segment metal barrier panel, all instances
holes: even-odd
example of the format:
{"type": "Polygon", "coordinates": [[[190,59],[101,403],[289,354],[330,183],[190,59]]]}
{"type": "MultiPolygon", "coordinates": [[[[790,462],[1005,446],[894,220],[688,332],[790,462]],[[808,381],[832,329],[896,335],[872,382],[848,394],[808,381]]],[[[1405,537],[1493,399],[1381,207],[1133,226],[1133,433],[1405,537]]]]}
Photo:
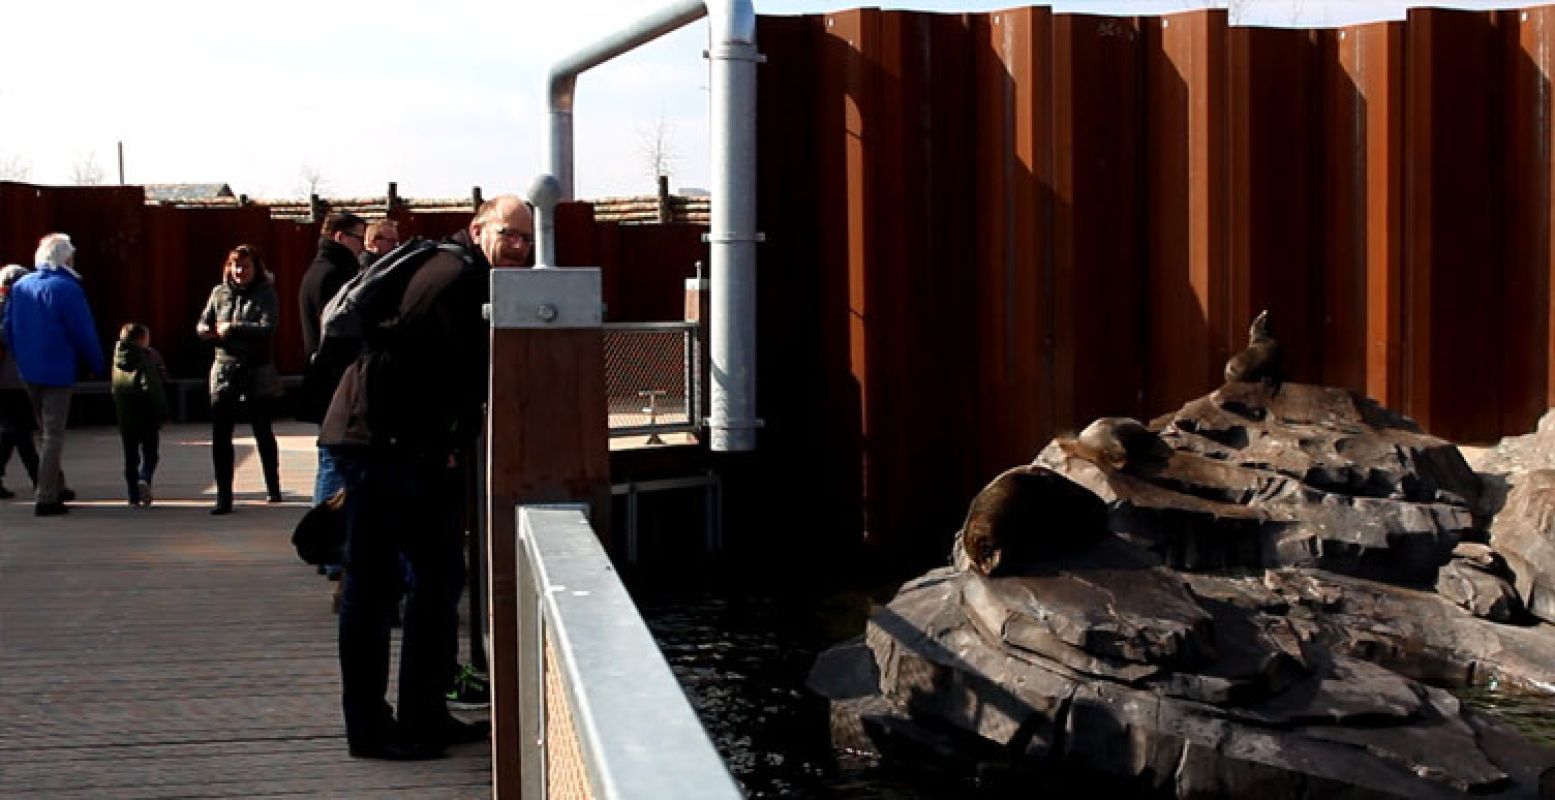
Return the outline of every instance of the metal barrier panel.
{"type": "Polygon", "coordinates": [[[527,506],[518,507],[519,678],[522,781],[525,798],[565,797],[731,800],[742,796],[638,613],[590,525],[583,505],[527,506]]]}
{"type": "Polygon", "coordinates": [[[581,746],[572,717],[557,659],[551,646],[546,643],[543,662],[545,707],[544,734],[544,777],[545,797],[563,800],[592,800],[593,796],[590,787],[581,746]]]}
{"type": "Polygon", "coordinates": [[[649,322],[645,323],[613,323],[604,326],[603,337],[610,436],[620,436],[693,431],[698,427],[697,395],[700,354],[696,336],[697,322],[649,322]]]}

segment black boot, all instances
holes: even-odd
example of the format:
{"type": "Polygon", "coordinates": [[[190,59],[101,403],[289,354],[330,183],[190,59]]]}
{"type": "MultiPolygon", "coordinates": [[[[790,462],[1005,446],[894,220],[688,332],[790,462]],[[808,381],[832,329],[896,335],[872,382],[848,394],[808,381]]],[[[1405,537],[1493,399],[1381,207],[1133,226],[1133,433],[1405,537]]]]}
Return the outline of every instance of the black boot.
{"type": "Polygon", "coordinates": [[[214,507],[209,512],[213,515],[223,515],[230,514],[233,510],[233,499],[230,492],[218,493],[218,497],[214,507]]]}

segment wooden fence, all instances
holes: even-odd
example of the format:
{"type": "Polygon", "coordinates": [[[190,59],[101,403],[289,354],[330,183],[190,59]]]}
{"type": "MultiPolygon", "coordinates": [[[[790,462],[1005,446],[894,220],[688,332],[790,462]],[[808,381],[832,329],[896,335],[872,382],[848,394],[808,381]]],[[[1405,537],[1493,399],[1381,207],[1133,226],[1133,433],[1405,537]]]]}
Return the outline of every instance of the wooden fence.
{"type": "MultiPolygon", "coordinates": [[[[195,319],[220,276],[226,252],[238,243],[255,244],[275,277],[281,308],[274,355],[283,374],[299,374],[304,363],[297,312],[299,283],[317,250],[319,224],[272,217],[267,206],[192,208],[146,205],[140,187],[46,187],[0,182],[0,262],[30,264],[39,236],[55,230],[69,233],[78,248],[77,263],[106,349],[124,321],[140,321],[152,327],[155,346],[164,354],[175,377],[198,378],[209,368],[211,348],[194,336],[195,319]]],[[[568,204],[559,210],[558,258],[567,264],[601,266],[604,270],[606,300],[612,321],[680,320],[683,306],[682,278],[693,276],[696,261],[707,258],[700,225],[633,226],[594,221],[588,204],[568,204]]],[[[396,208],[401,236],[443,237],[468,223],[470,211],[415,212],[396,208]]]]}

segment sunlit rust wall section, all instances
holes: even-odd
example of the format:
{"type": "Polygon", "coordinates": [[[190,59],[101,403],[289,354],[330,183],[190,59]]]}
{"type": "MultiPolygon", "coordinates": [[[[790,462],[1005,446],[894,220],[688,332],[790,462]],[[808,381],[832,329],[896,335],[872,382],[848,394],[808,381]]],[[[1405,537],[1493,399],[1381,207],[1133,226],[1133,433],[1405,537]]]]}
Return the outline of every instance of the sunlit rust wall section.
{"type": "Polygon", "coordinates": [[[1499,82],[1505,88],[1502,111],[1506,182],[1503,242],[1507,273],[1502,281],[1502,318],[1511,327],[1501,341],[1507,357],[1502,365],[1502,404],[1494,432],[1526,430],[1552,402],[1551,341],[1551,275],[1555,260],[1551,237],[1551,73],[1555,66],[1555,7],[1498,12],[1495,17],[1501,32],[1502,71],[1499,82]]]}
{"type": "Polygon", "coordinates": [[[1410,415],[1433,433],[1467,442],[1528,430],[1555,396],[1551,176],[1551,8],[1492,12],[1413,10],[1407,20],[1327,30],[1233,29],[1219,10],[1140,18],[1092,17],[1029,9],[945,16],[860,10],[811,17],[763,18],[760,128],[762,263],[760,414],[775,428],[812,427],[829,435],[792,441],[835,445],[826,472],[863,498],[849,513],[868,539],[912,546],[947,538],[972,492],[1000,470],[1027,461],[1050,438],[1104,414],[1152,418],[1218,386],[1225,358],[1245,344],[1249,320],[1269,308],[1293,379],[1352,388],[1410,415]]]}
{"type": "Polygon", "coordinates": [[[1387,23],[1314,32],[1320,47],[1323,154],[1322,182],[1312,200],[1319,210],[1323,247],[1320,265],[1324,284],[1322,381],[1360,390],[1391,408],[1403,408],[1402,364],[1403,174],[1404,24],[1387,23]]]}
{"type": "MultiPolygon", "coordinates": [[[[1227,25],[1223,10],[1149,19],[1144,25],[1146,89],[1147,258],[1146,303],[1147,320],[1145,406],[1152,414],[1168,411],[1217,384],[1225,360],[1237,338],[1230,332],[1229,205],[1229,164],[1227,106],[1227,25]]],[[[1058,298],[1055,302],[1073,302],[1076,298],[1058,298]]]]}
{"type": "Polygon", "coordinates": [[[1028,8],[989,14],[973,19],[975,90],[964,96],[963,115],[974,124],[971,200],[977,224],[963,238],[969,259],[960,276],[940,279],[970,281],[977,291],[971,316],[957,314],[959,324],[970,324],[978,337],[967,358],[978,370],[965,378],[975,382],[979,427],[963,440],[978,447],[977,470],[991,475],[1005,467],[1030,460],[1043,433],[1052,429],[1056,404],[1072,387],[1055,387],[1052,345],[1053,325],[1051,282],[1053,278],[1052,111],[1050,82],[1035,79],[1049,72],[1052,16],[1047,8],[1028,8]]]}

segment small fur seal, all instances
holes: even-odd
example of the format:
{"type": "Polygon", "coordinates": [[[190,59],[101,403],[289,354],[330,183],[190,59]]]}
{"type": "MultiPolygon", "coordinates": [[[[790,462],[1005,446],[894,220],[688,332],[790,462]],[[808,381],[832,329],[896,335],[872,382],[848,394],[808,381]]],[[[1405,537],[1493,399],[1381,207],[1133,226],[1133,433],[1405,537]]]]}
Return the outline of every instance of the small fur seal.
{"type": "Polygon", "coordinates": [[[1092,422],[1074,439],[1060,439],[1058,443],[1061,450],[1067,454],[1120,470],[1143,475],[1159,471],[1170,459],[1173,451],[1158,435],[1136,420],[1126,417],[1102,417],[1092,422]]]}
{"type": "Polygon", "coordinates": [[[1249,346],[1229,358],[1224,369],[1225,382],[1261,382],[1276,387],[1284,380],[1281,345],[1272,335],[1268,318],[1270,313],[1265,308],[1252,322],[1249,329],[1249,346]]]}
{"type": "Polygon", "coordinates": [[[1044,467],[1027,465],[1010,469],[994,478],[973,500],[957,540],[960,551],[953,559],[958,566],[986,575],[1005,574],[1048,557],[1083,549],[1107,533],[1107,505],[1091,491],[1044,467]]]}

